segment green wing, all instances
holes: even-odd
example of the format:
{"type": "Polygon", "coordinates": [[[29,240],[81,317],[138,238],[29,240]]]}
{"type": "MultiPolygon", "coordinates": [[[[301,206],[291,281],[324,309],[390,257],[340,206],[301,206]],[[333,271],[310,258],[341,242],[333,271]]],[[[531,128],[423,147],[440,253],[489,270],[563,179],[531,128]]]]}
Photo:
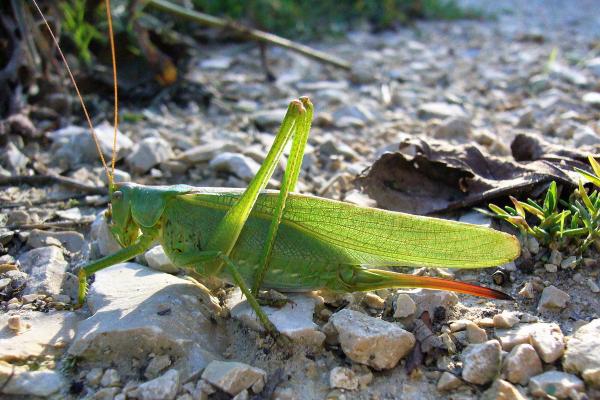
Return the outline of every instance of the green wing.
{"type": "MultiPolygon", "coordinates": [[[[340,253],[345,255],[345,262],[375,266],[421,266],[463,268],[475,268],[498,265],[508,262],[518,257],[520,250],[519,242],[514,236],[485,227],[440,219],[407,214],[378,209],[362,207],[347,203],[306,195],[290,194],[283,216],[282,223],[338,249],[340,253]]],[[[233,190],[225,189],[229,192],[217,192],[191,195],[204,205],[216,208],[227,208],[233,204],[240,195],[233,190]]],[[[251,216],[261,218],[269,218],[275,208],[278,191],[268,191],[260,195],[251,216]]]]}

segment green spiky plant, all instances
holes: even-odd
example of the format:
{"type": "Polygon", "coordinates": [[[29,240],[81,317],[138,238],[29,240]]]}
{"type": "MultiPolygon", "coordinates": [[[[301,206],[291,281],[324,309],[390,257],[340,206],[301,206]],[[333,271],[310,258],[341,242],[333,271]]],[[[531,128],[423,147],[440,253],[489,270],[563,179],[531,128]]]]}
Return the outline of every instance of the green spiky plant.
{"type": "Polygon", "coordinates": [[[489,204],[490,211],[477,209],[481,212],[492,217],[504,220],[518,229],[524,235],[531,235],[545,245],[555,244],[561,247],[574,242],[580,252],[584,251],[593,243],[600,251],[600,194],[597,189],[588,194],[584,186],[584,180],[592,183],[600,189],[600,164],[590,155],[588,157],[593,173],[578,168],[574,169],[583,177],[579,181],[578,188],[573,191],[567,201],[560,199],[556,183],[554,181],[550,184],[543,201],[539,203],[531,199],[524,202],[510,196],[513,206],[506,206],[502,208],[494,204],[489,204]]]}
{"type": "Polygon", "coordinates": [[[102,40],[103,36],[94,25],[86,20],[86,2],[83,0],[70,0],[61,2],[59,6],[63,14],[63,26],[65,33],[71,40],[77,49],[80,58],[86,63],[90,63],[92,58],[89,48],[92,40],[102,40]]]}

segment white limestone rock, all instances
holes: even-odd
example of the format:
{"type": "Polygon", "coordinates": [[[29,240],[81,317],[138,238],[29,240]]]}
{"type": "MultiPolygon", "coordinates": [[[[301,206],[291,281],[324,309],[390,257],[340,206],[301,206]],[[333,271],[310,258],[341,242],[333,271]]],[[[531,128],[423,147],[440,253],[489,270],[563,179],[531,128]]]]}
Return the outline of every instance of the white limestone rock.
{"type": "Polygon", "coordinates": [[[554,323],[542,325],[544,329],[537,329],[532,331],[529,340],[542,360],[546,363],[552,363],[559,359],[564,354],[565,346],[565,338],[559,326],[554,323]]]}
{"type": "Polygon", "coordinates": [[[102,257],[115,253],[122,248],[112,234],[108,225],[103,211],[97,214],[95,219],[91,226],[90,233],[93,245],[96,247],[98,255],[102,257]]]}
{"type": "MultiPolygon", "coordinates": [[[[325,334],[319,330],[319,326],[313,322],[313,316],[316,307],[322,303],[322,298],[308,294],[298,293],[288,295],[289,302],[280,308],[266,306],[262,308],[265,313],[278,330],[278,331],[296,342],[309,345],[320,346],[326,338],[325,334]]],[[[238,289],[231,294],[228,300],[227,304],[230,308],[232,317],[239,320],[252,329],[262,332],[264,328],[249,304],[238,289]]]]}
{"type": "Polygon", "coordinates": [[[60,248],[55,246],[49,246],[33,249],[23,254],[17,259],[21,266],[21,270],[29,275],[27,286],[24,293],[29,294],[37,293],[49,295],[57,295],[61,293],[61,289],[64,281],[68,265],[60,248]]]}
{"type": "Polygon", "coordinates": [[[161,376],[141,384],[134,390],[128,393],[128,397],[136,398],[140,400],[174,400],[180,388],[180,375],[178,371],[174,369],[170,369],[161,376]]]}
{"type": "Polygon", "coordinates": [[[27,243],[30,247],[35,248],[44,247],[48,245],[44,244],[50,239],[54,239],[63,247],[68,251],[72,253],[77,253],[84,249],[86,243],[82,234],[75,231],[63,231],[53,232],[35,229],[30,232],[30,233],[27,239],[27,243]]]}
{"type": "Polygon", "coordinates": [[[211,296],[200,288],[188,281],[168,274],[157,272],[135,263],[123,263],[97,272],[86,301],[93,315],[79,324],[76,336],[68,352],[87,361],[101,360],[105,363],[113,363],[121,368],[119,372],[127,373],[132,370],[132,359],[147,359],[149,354],[168,354],[173,361],[173,368],[178,370],[184,380],[196,375],[224,349],[226,332],[218,325],[211,322],[210,313],[218,313],[220,309],[211,296]]]}
{"type": "Polygon", "coordinates": [[[164,251],[163,247],[160,244],[146,251],[144,257],[149,267],[158,271],[169,273],[177,273],[179,270],[179,268],[173,264],[164,251]]]}
{"type": "Polygon", "coordinates": [[[463,381],[455,375],[449,372],[445,371],[441,375],[436,385],[437,390],[441,392],[450,391],[458,388],[463,385],[463,381]]]}
{"type": "Polygon", "coordinates": [[[563,360],[563,368],[568,372],[580,373],[587,383],[597,388],[600,388],[600,319],[595,319],[583,326],[576,331],[573,336],[568,338],[567,343],[567,348],[563,360]]]}
{"type": "Polygon", "coordinates": [[[467,118],[467,115],[463,108],[457,105],[453,104],[438,102],[433,102],[431,103],[425,103],[420,105],[418,111],[418,116],[423,119],[440,118],[440,119],[451,118],[467,118]]]}
{"type": "Polygon", "coordinates": [[[148,379],[152,379],[157,377],[161,372],[171,365],[171,360],[169,355],[163,354],[164,355],[154,356],[146,368],[144,372],[144,376],[148,379]]]}
{"type": "Polygon", "coordinates": [[[552,285],[545,288],[542,293],[540,300],[538,304],[538,312],[549,311],[556,311],[565,308],[570,300],[570,295],[552,285]]]}
{"type": "Polygon", "coordinates": [[[462,378],[468,382],[481,385],[491,382],[500,372],[501,360],[501,348],[500,343],[496,340],[490,340],[485,343],[470,345],[464,350],[461,357],[463,361],[463,365],[462,378]]]}
{"type": "Polygon", "coordinates": [[[520,392],[514,385],[509,382],[502,379],[497,379],[490,388],[483,393],[481,397],[484,400],[527,400],[527,397],[520,392]]]}
{"type": "MultiPolygon", "coordinates": [[[[24,328],[17,335],[8,329],[0,329],[0,360],[9,361],[19,361],[48,354],[53,355],[60,354],[72,340],[75,335],[75,328],[80,318],[77,314],[70,312],[54,312],[44,313],[30,311],[20,313],[20,325],[24,328]]],[[[0,327],[6,326],[11,314],[0,314],[0,327]]]]}
{"type": "Polygon", "coordinates": [[[515,312],[504,310],[499,314],[494,315],[493,319],[494,327],[504,329],[511,328],[515,325],[520,321],[515,312]]]}
{"type": "Polygon", "coordinates": [[[90,386],[95,387],[99,385],[104,374],[104,372],[102,368],[96,367],[90,370],[85,376],[86,381],[90,386]]]}
{"type": "Polygon", "coordinates": [[[218,388],[234,396],[246,389],[252,388],[256,389],[256,393],[261,391],[266,381],[266,372],[261,369],[240,362],[226,361],[212,361],[205,369],[202,375],[202,379],[208,382],[218,388]]]}
{"type": "Polygon", "coordinates": [[[350,368],[342,367],[334,367],[330,372],[329,380],[331,388],[338,388],[350,390],[355,390],[359,387],[359,382],[357,377],[355,373],[350,368]]]}
{"type": "Polygon", "coordinates": [[[282,109],[261,110],[255,113],[252,117],[254,121],[257,125],[263,129],[268,130],[273,128],[277,128],[281,123],[286,113],[287,109],[282,108],[282,109]]]}
{"type": "Polygon", "coordinates": [[[101,385],[105,387],[110,387],[119,386],[120,382],[120,377],[117,370],[113,369],[114,368],[110,368],[105,371],[104,372],[100,382],[101,385]]]}
{"type": "Polygon", "coordinates": [[[25,396],[25,398],[33,396],[47,397],[58,392],[66,383],[60,373],[54,370],[43,370],[31,371],[25,366],[18,366],[9,364],[0,360],[0,394],[25,396]]]}
{"type": "Polygon", "coordinates": [[[414,315],[418,318],[425,310],[432,316],[434,315],[436,308],[441,307],[447,310],[452,309],[458,302],[458,297],[454,292],[426,289],[414,289],[416,290],[403,291],[412,298],[416,305],[416,311],[414,315]]]}
{"type": "Polygon", "coordinates": [[[224,152],[219,154],[209,162],[209,167],[216,171],[222,171],[230,173],[247,182],[251,181],[259,170],[260,166],[258,163],[251,158],[239,153],[224,152]]]}
{"type": "Polygon", "coordinates": [[[467,341],[471,344],[477,344],[486,342],[488,340],[486,331],[475,324],[476,323],[471,323],[466,326],[467,341]]]}
{"type": "Polygon", "coordinates": [[[403,318],[408,317],[414,314],[416,310],[416,305],[414,301],[408,294],[404,293],[399,293],[394,300],[394,318],[403,318]]]}
{"type": "Polygon", "coordinates": [[[542,364],[540,359],[534,348],[529,344],[521,344],[514,347],[508,355],[504,363],[504,369],[507,380],[513,383],[517,383],[521,385],[526,385],[530,378],[543,372],[542,364]]]}
{"type": "Polygon", "coordinates": [[[552,362],[559,358],[564,350],[564,345],[562,333],[559,326],[554,323],[530,323],[526,324],[520,324],[511,329],[495,329],[495,336],[500,342],[504,351],[509,351],[518,344],[528,343],[532,344],[542,359],[546,362],[552,362]],[[534,334],[536,339],[532,340],[534,334]]]}
{"type": "Polygon", "coordinates": [[[342,349],[347,356],[356,362],[368,365],[378,370],[394,368],[398,362],[410,352],[415,344],[415,338],[412,333],[406,331],[395,324],[371,317],[356,311],[345,309],[336,313],[329,319],[337,332],[342,349]]]}
{"type": "Polygon", "coordinates": [[[134,145],[133,149],[127,158],[127,162],[133,170],[139,173],[144,173],[162,162],[166,161],[173,157],[173,152],[170,143],[164,139],[159,137],[147,137],[134,145]]]}
{"type": "MultiPolygon", "coordinates": [[[[97,162],[98,158],[96,147],[87,127],[73,126],[69,126],[52,132],[47,135],[53,142],[52,151],[53,159],[58,162],[62,162],[72,167],[77,164],[82,163],[93,163],[97,162]]],[[[95,127],[95,132],[99,142],[102,153],[108,160],[112,156],[113,136],[114,129],[112,125],[105,121],[95,127]]],[[[125,154],[128,154],[133,146],[133,142],[126,136],[122,133],[118,131],[116,153],[118,162],[125,154]]]]}
{"type": "Polygon", "coordinates": [[[564,372],[556,371],[549,371],[533,377],[529,380],[529,390],[532,395],[542,397],[552,396],[559,399],[578,398],[576,393],[583,392],[585,388],[583,381],[573,375],[564,372]]]}

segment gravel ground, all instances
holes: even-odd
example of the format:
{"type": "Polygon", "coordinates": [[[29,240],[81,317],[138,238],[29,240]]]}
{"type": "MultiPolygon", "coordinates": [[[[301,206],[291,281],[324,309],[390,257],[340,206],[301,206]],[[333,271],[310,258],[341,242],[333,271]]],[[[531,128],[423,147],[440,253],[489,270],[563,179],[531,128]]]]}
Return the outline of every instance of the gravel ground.
{"type": "MultiPolygon", "coordinates": [[[[522,238],[522,256],[502,268],[506,282],[496,287],[491,276],[495,269],[459,271],[420,269],[417,273],[451,277],[495,287],[515,296],[515,302],[501,302],[426,290],[383,290],[366,295],[294,294],[283,308],[268,308],[268,315],[290,341],[280,345],[263,334],[237,289],[226,287],[211,292],[180,275],[158,246],[133,261],[96,273],[84,309],[72,310],[76,286],[75,269],[90,259],[115,252],[117,248],[101,216],[108,199],[90,188],[106,185],[93,145],[75,106],[71,116],[68,95],[55,94],[1,123],[0,176],[59,174],[70,177],[85,188],[49,183],[3,187],[0,197],[0,392],[4,398],[48,398],[140,399],[269,398],[452,399],[557,397],[575,399],[600,398],[600,299],[598,255],[594,250],[581,256],[547,248],[532,239],[522,238]]],[[[509,156],[511,140],[519,133],[533,134],[566,148],[600,144],[600,3],[582,0],[565,3],[556,1],[462,2],[495,16],[481,21],[426,22],[394,32],[370,33],[359,30],[337,40],[311,44],[353,62],[350,74],[277,48],[268,49],[269,66],[277,79],[266,83],[257,47],[247,43],[203,46],[185,67],[181,84],[166,90],[145,108],[123,101],[117,166],[119,179],[148,184],[184,183],[197,186],[245,187],[264,158],[290,99],[308,94],[315,104],[315,118],[299,184],[299,191],[370,206],[375,203],[355,187],[354,178],[386,151],[396,151],[399,142],[408,137],[434,138],[452,144],[476,143],[492,155],[509,156]]],[[[110,155],[111,135],[110,101],[97,94],[90,99],[105,155],[110,155]]],[[[488,225],[491,221],[465,209],[461,219],[488,225]]],[[[282,174],[277,172],[270,186],[276,189],[282,174]]]]}

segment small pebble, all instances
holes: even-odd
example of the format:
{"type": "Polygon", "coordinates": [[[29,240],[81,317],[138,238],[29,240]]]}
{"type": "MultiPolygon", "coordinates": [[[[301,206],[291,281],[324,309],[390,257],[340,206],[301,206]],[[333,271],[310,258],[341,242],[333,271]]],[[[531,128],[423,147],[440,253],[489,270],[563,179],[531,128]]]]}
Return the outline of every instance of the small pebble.
{"type": "Polygon", "coordinates": [[[461,331],[466,329],[468,325],[473,324],[474,324],[474,322],[470,320],[462,319],[464,320],[460,320],[452,321],[449,326],[450,332],[454,332],[461,331]]]}
{"type": "Polygon", "coordinates": [[[470,344],[474,344],[483,343],[487,341],[487,334],[485,330],[479,327],[476,324],[472,323],[467,325],[466,329],[467,335],[467,340],[470,344]]]}
{"type": "Polygon", "coordinates": [[[476,384],[481,385],[491,382],[494,377],[498,375],[501,364],[501,348],[500,343],[496,340],[490,340],[480,344],[469,345],[463,352],[462,355],[463,364],[462,377],[465,381],[476,384]]]}
{"type": "Polygon", "coordinates": [[[174,369],[170,369],[159,377],[141,384],[129,394],[134,398],[141,400],[174,400],[180,388],[180,376],[178,371],[174,369]]]}
{"type": "Polygon", "coordinates": [[[99,385],[101,381],[103,375],[103,371],[102,368],[92,368],[86,375],[86,380],[89,385],[94,387],[99,385]]]}
{"type": "Polygon", "coordinates": [[[147,379],[152,379],[157,377],[164,370],[171,365],[171,361],[169,355],[162,355],[158,356],[154,356],[146,368],[144,375],[147,379]]]}
{"type": "Polygon", "coordinates": [[[195,388],[195,392],[194,393],[199,397],[203,398],[202,392],[204,395],[204,397],[208,397],[210,395],[215,393],[216,392],[216,388],[211,384],[207,381],[203,379],[199,379],[197,383],[195,388]]]}
{"type": "Polygon", "coordinates": [[[506,358],[504,366],[506,377],[508,381],[522,385],[526,385],[531,377],[539,374],[543,372],[542,364],[540,359],[534,348],[529,344],[520,344],[513,348],[506,358]]]}
{"type": "Polygon", "coordinates": [[[574,375],[563,372],[555,371],[549,371],[533,377],[530,379],[529,386],[530,393],[534,396],[541,397],[547,397],[552,396],[559,399],[577,398],[576,396],[578,392],[583,392],[585,388],[583,381],[578,378],[574,375]]]}
{"type": "Polygon", "coordinates": [[[591,258],[585,257],[587,258],[583,258],[583,263],[585,267],[589,268],[593,268],[597,266],[597,261],[595,258],[591,258]]]}
{"type": "Polygon", "coordinates": [[[573,281],[579,284],[583,284],[585,281],[585,279],[581,273],[575,273],[572,278],[573,281]]]}
{"type": "Polygon", "coordinates": [[[414,314],[416,310],[416,305],[413,299],[409,295],[404,293],[400,293],[396,298],[394,303],[395,309],[394,314],[394,318],[404,318],[410,316],[414,314]]]}
{"type": "Polygon", "coordinates": [[[266,372],[261,369],[243,363],[230,361],[211,361],[202,373],[202,378],[220,389],[234,396],[246,389],[252,387],[259,381],[263,381],[263,385],[266,378],[266,372]]]}
{"type": "Polygon", "coordinates": [[[530,253],[535,255],[536,254],[539,252],[540,246],[538,241],[535,237],[531,236],[528,236],[527,239],[527,246],[530,253]]]}
{"type": "Polygon", "coordinates": [[[534,315],[527,313],[523,313],[520,318],[520,322],[523,323],[531,323],[538,322],[539,320],[539,318],[535,315],[534,315]]]}
{"type": "Polygon", "coordinates": [[[118,386],[120,382],[120,378],[118,372],[114,369],[107,369],[104,373],[101,379],[101,385],[105,387],[118,386]]]}
{"type": "Polygon", "coordinates": [[[351,369],[343,367],[335,367],[330,371],[330,375],[329,380],[331,388],[338,388],[350,390],[354,390],[358,388],[359,382],[357,378],[355,373],[351,369]]]}
{"type": "Polygon", "coordinates": [[[593,293],[600,293],[600,288],[596,282],[591,278],[588,278],[587,281],[586,280],[588,286],[593,293]]]}
{"type": "Polygon", "coordinates": [[[482,318],[478,320],[477,319],[476,323],[479,327],[484,328],[490,328],[494,327],[494,320],[491,318],[482,318]]]}
{"type": "Polygon", "coordinates": [[[342,350],[349,358],[358,363],[368,365],[378,370],[394,368],[402,358],[409,354],[416,342],[414,335],[401,328],[398,324],[391,323],[378,318],[370,317],[362,313],[348,309],[344,309],[331,316],[330,322],[338,333],[342,350]]]}
{"type": "Polygon", "coordinates": [[[13,315],[8,317],[8,319],[7,324],[10,329],[16,331],[20,331],[22,326],[20,316],[18,315],[13,315]]]}
{"type": "Polygon", "coordinates": [[[366,306],[376,310],[383,310],[384,308],[385,302],[382,298],[377,295],[373,293],[367,292],[363,300],[366,306]]]}
{"type": "Polygon", "coordinates": [[[567,293],[551,285],[543,289],[542,295],[538,304],[538,311],[553,310],[561,309],[565,308],[570,300],[570,295],[567,293]]]}
{"type": "Polygon", "coordinates": [[[366,371],[363,373],[356,373],[360,388],[364,388],[368,386],[373,380],[374,377],[372,372],[367,368],[366,367],[366,371]]]}
{"type": "Polygon", "coordinates": [[[595,107],[600,108],[600,93],[596,92],[589,92],[585,94],[584,94],[581,100],[585,103],[595,107]]]}
{"type": "Polygon", "coordinates": [[[2,290],[11,283],[11,279],[9,278],[3,278],[1,279],[0,280],[0,290],[2,290]]]}
{"type": "Polygon", "coordinates": [[[454,390],[459,387],[463,384],[462,380],[455,375],[446,371],[441,374],[436,386],[437,390],[441,392],[454,390]]]}
{"type": "Polygon", "coordinates": [[[558,266],[554,264],[548,263],[544,265],[544,269],[545,268],[547,272],[554,273],[556,273],[558,270],[558,266]]]}
{"type": "Polygon", "coordinates": [[[563,356],[565,348],[565,339],[560,326],[555,323],[541,325],[544,329],[538,329],[532,330],[529,340],[542,360],[547,363],[552,363],[559,359],[563,356]]]}
{"type": "Polygon", "coordinates": [[[232,400],[248,400],[249,398],[249,394],[248,390],[242,390],[242,391],[232,398],[232,400]]]}
{"type": "Polygon", "coordinates": [[[560,265],[562,269],[573,269],[576,267],[577,263],[577,257],[575,256],[569,256],[562,261],[560,265]]]}
{"type": "Polygon", "coordinates": [[[501,314],[496,314],[493,318],[494,328],[506,329],[511,328],[520,321],[516,313],[504,310],[501,314]]]}
{"type": "Polygon", "coordinates": [[[91,400],[116,400],[117,393],[118,393],[120,389],[116,387],[110,387],[106,388],[103,388],[97,391],[90,399],[91,400]]]}
{"type": "Polygon", "coordinates": [[[562,253],[555,249],[553,249],[548,260],[549,265],[550,264],[554,264],[556,266],[561,265],[563,258],[562,253]]]}
{"type": "Polygon", "coordinates": [[[319,311],[319,316],[322,320],[327,321],[329,320],[333,313],[332,311],[326,308],[323,309],[319,311]]]}
{"type": "Polygon", "coordinates": [[[23,304],[28,304],[34,302],[35,300],[42,299],[46,296],[45,295],[39,294],[26,294],[28,295],[23,295],[21,298],[21,302],[22,300],[23,304]]]}
{"type": "Polygon", "coordinates": [[[482,398],[486,399],[505,400],[528,400],[514,385],[509,382],[502,379],[497,379],[491,387],[485,392],[483,394],[482,398]]]}
{"type": "Polygon", "coordinates": [[[527,281],[524,286],[518,293],[521,296],[525,298],[532,299],[535,297],[535,293],[534,286],[531,281],[527,281]]]}

